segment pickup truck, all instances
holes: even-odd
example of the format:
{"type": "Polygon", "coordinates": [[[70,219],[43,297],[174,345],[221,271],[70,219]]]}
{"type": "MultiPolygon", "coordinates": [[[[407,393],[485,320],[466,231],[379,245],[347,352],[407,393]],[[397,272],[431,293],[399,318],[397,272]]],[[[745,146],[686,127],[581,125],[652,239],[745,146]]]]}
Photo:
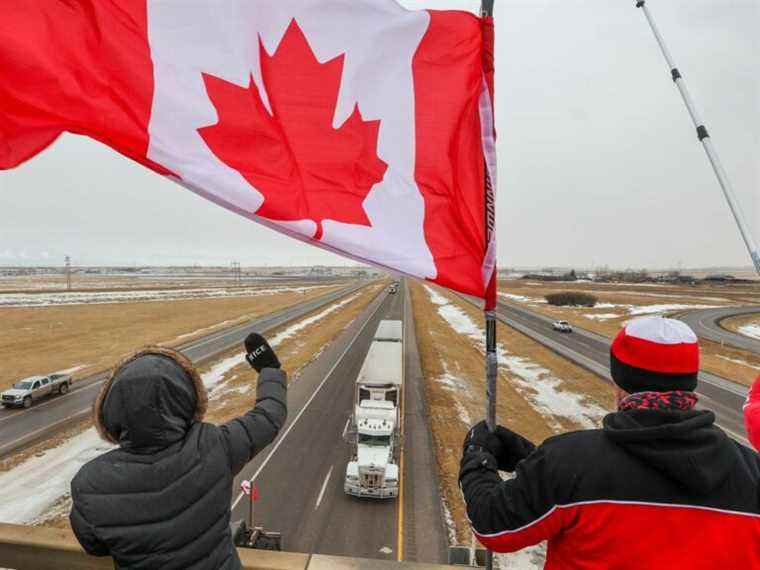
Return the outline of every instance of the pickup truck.
{"type": "Polygon", "coordinates": [[[20,381],[14,384],[12,388],[0,393],[0,402],[3,407],[18,407],[29,408],[36,401],[47,396],[55,394],[66,394],[69,390],[72,380],[72,376],[65,374],[52,374],[45,376],[34,376],[20,381]]]}

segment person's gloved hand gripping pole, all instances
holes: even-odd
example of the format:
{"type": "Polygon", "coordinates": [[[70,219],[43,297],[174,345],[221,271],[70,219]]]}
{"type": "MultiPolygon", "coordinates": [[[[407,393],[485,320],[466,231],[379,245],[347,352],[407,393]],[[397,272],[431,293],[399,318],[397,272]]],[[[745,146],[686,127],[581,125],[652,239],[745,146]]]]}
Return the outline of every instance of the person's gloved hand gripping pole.
{"type": "Polygon", "coordinates": [[[513,472],[518,462],[529,456],[535,450],[535,445],[523,437],[501,426],[497,426],[494,432],[490,431],[486,422],[481,421],[470,429],[464,443],[464,451],[465,455],[471,452],[485,452],[491,454],[496,461],[496,465],[499,471],[513,472]]]}

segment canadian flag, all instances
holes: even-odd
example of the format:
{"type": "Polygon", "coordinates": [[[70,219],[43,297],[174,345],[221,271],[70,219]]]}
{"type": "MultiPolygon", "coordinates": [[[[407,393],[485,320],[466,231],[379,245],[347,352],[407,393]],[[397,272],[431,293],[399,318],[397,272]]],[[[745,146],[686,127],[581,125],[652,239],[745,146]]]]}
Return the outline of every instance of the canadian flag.
{"type": "Polygon", "coordinates": [[[65,131],[88,135],[223,207],[289,235],[343,255],[484,298],[495,271],[494,215],[495,161],[493,113],[492,21],[459,11],[408,11],[391,0],[5,0],[0,25],[0,168],[13,168],[43,150],[65,131]]]}

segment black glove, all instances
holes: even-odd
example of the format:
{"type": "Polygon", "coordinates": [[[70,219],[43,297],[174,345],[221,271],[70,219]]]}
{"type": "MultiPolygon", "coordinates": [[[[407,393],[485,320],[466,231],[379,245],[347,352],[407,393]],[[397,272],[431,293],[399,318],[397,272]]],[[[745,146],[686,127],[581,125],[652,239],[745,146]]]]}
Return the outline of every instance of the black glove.
{"type": "Polygon", "coordinates": [[[280,368],[281,365],[276,355],[264,337],[257,333],[252,333],[245,339],[246,359],[251,366],[258,372],[265,368],[280,368]]]}
{"type": "Polygon", "coordinates": [[[479,451],[485,451],[493,455],[497,462],[498,470],[512,472],[516,467],[517,463],[527,457],[534,451],[535,447],[529,440],[499,425],[494,432],[490,432],[485,421],[481,421],[470,429],[464,441],[464,454],[479,451]]]}

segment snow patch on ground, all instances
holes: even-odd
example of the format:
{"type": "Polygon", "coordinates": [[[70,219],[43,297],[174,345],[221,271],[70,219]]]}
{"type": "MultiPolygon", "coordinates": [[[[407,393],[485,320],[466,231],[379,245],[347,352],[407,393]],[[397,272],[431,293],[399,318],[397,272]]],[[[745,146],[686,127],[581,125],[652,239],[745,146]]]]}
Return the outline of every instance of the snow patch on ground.
{"type": "Polygon", "coordinates": [[[73,367],[62,370],[57,371],[52,373],[53,374],[73,374],[78,371],[82,369],[86,368],[87,365],[78,365],[73,367]]]}
{"type": "Polygon", "coordinates": [[[320,320],[350,303],[358,297],[360,293],[357,293],[339,302],[329,306],[317,314],[299,321],[278,334],[270,340],[270,345],[274,348],[282,342],[292,337],[303,329],[320,320]]]}
{"type": "Polygon", "coordinates": [[[455,399],[454,404],[459,418],[463,425],[469,427],[475,424],[472,420],[466,407],[459,402],[459,401],[455,399]]]}
{"type": "MultiPolygon", "coordinates": [[[[592,307],[585,310],[612,309],[624,310],[629,316],[660,315],[676,311],[705,309],[716,308],[715,305],[670,304],[637,305],[629,304],[599,303],[592,307]]],[[[582,314],[585,318],[597,320],[606,320],[623,316],[622,314],[605,313],[603,314],[582,314]]]]}
{"type": "Polygon", "coordinates": [[[682,310],[690,310],[716,308],[714,305],[697,305],[675,304],[655,304],[657,305],[631,306],[628,310],[629,314],[634,316],[660,314],[682,310]]]}
{"type": "Polygon", "coordinates": [[[601,420],[608,411],[590,401],[582,395],[560,389],[561,380],[553,376],[551,372],[527,359],[511,355],[504,358],[500,357],[500,363],[512,373],[520,387],[525,388],[527,398],[533,403],[535,408],[553,424],[554,429],[561,431],[563,427],[556,422],[555,418],[559,416],[570,420],[585,428],[592,429],[598,427],[601,420]]]}
{"type": "MultiPolygon", "coordinates": [[[[553,376],[550,371],[525,358],[511,354],[498,344],[498,358],[500,368],[508,370],[515,379],[517,389],[532,403],[535,409],[545,417],[556,431],[562,431],[562,425],[555,419],[559,416],[570,420],[585,428],[596,428],[607,410],[587,400],[584,396],[560,389],[561,380],[553,376]]],[[[473,341],[482,353],[485,349],[484,342],[485,332],[460,308],[430,287],[426,286],[430,299],[438,308],[439,315],[458,333],[467,336],[473,341]]]]}
{"type": "Polygon", "coordinates": [[[210,370],[202,374],[202,378],[204,385],[209,392],[212,399],[217,397],[214,392],[221,386],[226,374],[231,370],[245,361],[245,352],[241,351],[214,364],[210,370]]]}
{"type": "Polygon", "coordinates": [[[37,307],[67,305],[124,303],[141,301],[146,302],[169,301],[192,299],[225,298],[251,297],[293,292],[299,292],[303,293],[332,286],[333,285],[315,285],[311,286],[294,287],[290,286],[267,288],[250,287],[222,288],[203,288],[168,290],[141,290],[119,291],[67,292],[39,294],[13,293],[0,294],[0,307],[37,307]]]}
{"type": "Polygon", "coordinates": [[[541,543],[510,554],[496,554],[494,558],[497,565],[500,570],[540,570],[544,568],[546,553],[546,543],[541,543]]]}
{"type": "Polygon", "coordinates": [[[615,313],[603,313],[601,314],[588,314],[582,315],[586,318],[592,320],[601,320],[599,321],[609,320],[621,317],[622,315],[615,313]]]}
{"type": "Polygon", "coordinates": [[[452,546],[458,545],[457,544],[456,526],[452,515],[447,502],[445,498],[442,496],[441,504],[448,537],[449,545],[452,546]]]}
{"type": "Polygon", "coordinates": [[[541,304],[547,303],[546,299],[541,299],[520,295],[505,293],[498,293],[499,296],[505,298],[509,300],[526,303],[541,304]]]}
{"type": "Polygon", "coordinates": [[[754,323],[739,327],[739,333],[756,339],[760,339],[760,324],[754,324],[754,323]]]}
{"type": "Polygon", "coordinates": [[[70,494],[70,482],[83,464],[116,447],[101,440],[95,429],[91,428],[71,438],[63,444],[40,455],[32,457],[9,471],[0,473],[0,487],[3,491],[3,500],[0,504],[0,521],[15,524],[28,524],[47,517],[46,513],[62,498],[70,494]]]}

